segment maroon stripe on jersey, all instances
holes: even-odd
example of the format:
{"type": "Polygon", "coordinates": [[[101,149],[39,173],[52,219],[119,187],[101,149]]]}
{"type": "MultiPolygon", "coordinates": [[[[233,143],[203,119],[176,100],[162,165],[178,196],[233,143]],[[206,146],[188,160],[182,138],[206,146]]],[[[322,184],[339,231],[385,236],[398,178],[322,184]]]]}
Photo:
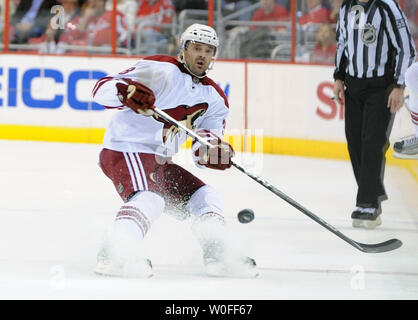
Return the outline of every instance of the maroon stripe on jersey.
{"type": "Polygon", "coordinates": [[[94,97],[100,87],[105,83],[113,79],[113,77],[104,77],[100,79],[99,79],[96,84],[94,88],[93,89],[93,97],[94,97]]]}
{"type": "Polygon", "coordinates": [[[418,121],[418,113],[412,112],[411,110],[411,116],[414,121],[418,121]]]}
{"type": "Polygon", "coordinates": [[[115,107],[109,106],[104,106],[106,105],[102,106],[108,109],[123,109],[124,106],[123,105],[119,106],[113,106],[115,107]]]}

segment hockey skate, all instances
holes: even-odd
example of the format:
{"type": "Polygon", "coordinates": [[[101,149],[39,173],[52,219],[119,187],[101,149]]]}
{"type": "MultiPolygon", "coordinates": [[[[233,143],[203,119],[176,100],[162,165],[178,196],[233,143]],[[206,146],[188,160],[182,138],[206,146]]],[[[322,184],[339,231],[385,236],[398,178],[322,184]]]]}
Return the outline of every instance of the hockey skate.
{"type": "Polygon", "coordinates": [[[380,215],[381,215],[381,208],[371,208],[357,207],[353,212],[351,216],[352,220],[352,226],[356,228],[374,229],[382,223],[380,215]]]}
{"type": "Polygon", "coordinates": [[[207,243],[203,246],[203,260],[207,275],[215,277],[223,277],[246,278],[253,278],[258,276],[258,273],[255,260],[245,256],[238,256],[227,252],[224,247],[224,244],[215,241],[207,243]]]}
{"type": "Polygon", "coordinates": [[[216,214],[210,213],[195,219],[192,228],[198,240],[203,252],[203,260],[207,275],[217,277],[228,277],[251,278],[258,276],[255,260],[239,254],[238,251],[231,248],[231,242],[227,235],[229,234],[226,228],[225,222],[223,217],[216,214]]]}
{"type": "Polygon", "coordinates": [[[411,135],[406,137],[399,141],[394,143],[394,152],[393,156],[396,158],[405,159],[418,159],[418,136],[414,135],[411,135]]]}
{"type": "Polygon", "coordinates": [[[152,265],[150,260],[145,258],[140,253],[140,248],[129,239],[112,235],[112,236],[104,241],[100,250],[97,256],[97,264],[94,270],[96,274],[104,276],[135,278],[147,278],[153,276],[152,265]]]}
{"type": "Polygon", "coordinates": [[[106,276],[116,277],[137,278],[147,278],[153,276],[151,260],[138,257],[134,257],[129,259],[125,259],[110,257],[106,251],[101,250],[98,255],[97,260],[97,264],[94,272],[99,275],[106,276]]]}

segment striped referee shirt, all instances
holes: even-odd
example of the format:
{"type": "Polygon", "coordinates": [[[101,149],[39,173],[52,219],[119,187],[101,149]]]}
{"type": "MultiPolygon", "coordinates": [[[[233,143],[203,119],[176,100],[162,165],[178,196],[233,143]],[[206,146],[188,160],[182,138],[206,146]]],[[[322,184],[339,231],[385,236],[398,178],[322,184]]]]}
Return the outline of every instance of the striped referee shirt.
{"type": "Polygon", "coordinates": [[[337,50],[335,60],[335,66],[334,79],[344,80],[346,75],[357,78],[392,77],[395,85],[404,86],[404,76],[407,69],[415,59],[416,53],[414,44],[411,37],[406,17],[395,0],[370,0],[366,3],[362,3],[355,0],[344,0],[339,12],[339,19],[337,25],[337,50]]]}

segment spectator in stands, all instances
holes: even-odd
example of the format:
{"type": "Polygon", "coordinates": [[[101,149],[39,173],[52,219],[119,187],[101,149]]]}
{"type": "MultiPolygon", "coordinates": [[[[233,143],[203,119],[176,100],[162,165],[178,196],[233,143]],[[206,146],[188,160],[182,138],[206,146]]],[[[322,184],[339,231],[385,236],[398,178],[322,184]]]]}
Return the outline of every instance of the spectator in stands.
{"type": "Polygon", "coordinates": [[[291,5],[290,0],[275,0],[276,3],[284,7],[285,7],[289,12],[291,8],[290,7],[291,5]]]}
{"type": "Polygon", "coordinates": [[[19,2],[14,13],[11,18],[11,27],[13,34],[12,43],[19,44],[26,43],[30,37],[38,37],[43,34],[50,20],[51,16],[50,12],[52,7],[60,4],[55,0],[26,0],[19,2]]]}
{"type": "Polygon", "coordinates": [[[248,31],[242,35],[240,42],[240,55],[242,58],[257,59],[259,58],[264,59],[270,58],[271,52],[276,45],[277,39],[290,39],[290,23],[288,28],[284,25],[277,26],[259,25],[253,24],[255,22],[288,22],[290,18],[289,12],[282,6],[276,3],[275,0],[259,0],[261,7],[255,11],[254,11],[250,26],[248,31]]]}
{"type": "Polygon", "coordinates": [[[408,1],[404,1],[404,12],[407,17],[410,30],[412,38],[413,38],[415,43],[415,47],[418,48],[418,0],[406,0],[408,1]]]}
{"type": "Polygon", "coordinates": [[[326,23],[321,25],[317,32],[316,37],[316,44],[312,55],[311,62],[322,64],[333,64],[334,62],[336,50],[336,37],[335,32],[331,24],[326,23]]]}
{"type": "Polygon", "coordinates": [[[137,32],[141,32],[141,36],[143,40],[139,45],[144,47],[145,50],[141,50],[142,53],[149,55],[160,53],[167,53],[165,52],[159,52],[162,47],[168,47],[168,39],[170,35],[169,29],[160,27],[158,26],[170,24],[174,18],[175,12],[175,8],[171,0],[139,0],[138,3],[136,26],[137,32]],[[149,22],[153,26],[146,26],[149,22]]]}
{"type": "Polygon", "coordinates": [[[3,43],[3,37],[4,21],[4,10],[3,12],[4,4],[4,0],[0,0],[0,39],[3,43]]]}
{"type": "MultiPolygon", "coordinates": [[[[138,0],[137,21],[144,21],[146,20],[158,24],[164,24],[171,23],[174,16],[175,8],[171,0],[138,0]]],[[[159,31],[162,29],[153,25],[152,29],[159,31]]]]}
{"type": "MultiPolygon", "coordinates": [[[[124,14],[125,17],[130,29],[133,29],[135,22],[137,9],[138,5],[137,0],[117,0],[117,11],[119,11],[124,14]]],[[[106,10],[111,11],[113,10],[113,1],[107,1],[106,8],[106,10]]]]}
{"type": "Polygon", "coordinates": [[[322,0],[306,0],[307,5],[308,9],[308,12],[303,15],[299,18],[298,23],[302,26],[304,26],[310,23],[320,24],[322,23],[326,23],[330,22],[330,10],[329,10],[322,5],[322,0]]]}
{"type": "MultiPolygon", "coordinates": [[[[65,44],[84,46],[97,46],[110,45],[112,37],[112,11],[105,10],[106,0],[88,0],[82,9],[81,14],[76,16],[67,24],[64,32],[60,37],[56,54],[65,52],[65,44]]],[[[122,45],[126,44],[128,34],[128,30],[126,20],[124,16],[121,12],[117,11],[116,22],[117,39],[118,45],[122,45]]]]}
{"type": "MultiPolygon", "coordinates": [[[[251,21],[255,22],[266,21],[289,21],[290,15],[288,11],[282,6],[276,3],[275,4],[275,0],[260,0],[261,7],[255,11],[252,17],[251,21]]],[[[273,28],[277,31],[281,31],[287,28],[282,26],[278,26],[273,28]]],[[[249,30],[254,30],[260,27],[259,26],[251,25],[249,30]]]]}
{"type": "Polygon", "coordinates": [[[207,8],[207,0],[173,0],[173,4],[177,13],[179,13],[183,10],[187,9],[191,9],[206,10],[207,8]]]}
{"type": "Polygon", "coordinates": [[[53,17],[47,27],[45,33],[41,37],[35,38],[30,38],[29,41],[30,44],[41,44],[38,51],[41,53],[55,53],[57,49],[57,43],[60,37],[64,31],[68,23],[73,19],[80,13],[79,3],[78,0],[59,0],[61,4],[63,16],[57,19],[53,17]],[[64,19],[61,21],[58,19],[64,19]]]}
{"type": "Polygon", "coordinates": [[[337,22],[340,8],[343,1],[344,0],[331,0],[331,10],[329,18],[330,22],[335,23],[337,22]]]}
{"type": "Polygon", "coordinates": [[[308,12],[303,15],[299,18],[298,22],[301,27],[301,31],[300,44],[302,45],[315,44],[316,40],[315,39],[317,32],[322,23],[330,23],[330,17],[331,11],[326,8],[323,4],[323,0],[305,0],[308,8],[308,12]]]}
{"type": "MultiPolygon", "coordinates": [[[[2,42],[3,40],[4,22],[5,5],[5,1],[9,1],[9,15],[12,16],[13,16],[17,6],[20,2],[22,0],[0,0],[0,37],[2,42]]],[[[11,27],[9,30],[9,33],[13,34],[12,32],[14,31],[11,27]]],[[[9,39],[13,38],[14,37],[9,37],[9,39]]]]}
{"type": "MultiPolygon", "coordinates": [[[[235,13],[254,4],[258,2],[258,0],[223,0],[222,2],[223,14],[227,15],[235,13]]],[[[248,10],[250,11],[243,13],[238,17],[233,20],[237,20],[250,21],[252,18],[252,14],[253,16],[252,10],[248,10]]]]}

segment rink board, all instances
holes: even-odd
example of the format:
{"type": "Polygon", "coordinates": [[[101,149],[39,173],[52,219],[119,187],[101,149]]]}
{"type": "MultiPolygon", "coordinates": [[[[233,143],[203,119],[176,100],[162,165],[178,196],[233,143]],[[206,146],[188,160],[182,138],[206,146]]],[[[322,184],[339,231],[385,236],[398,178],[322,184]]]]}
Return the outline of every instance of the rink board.
{"type": "MultiPolygon", "coordinates": [[[[344,109],[336,104],[332,99],[332,66],[295,65],[260,62],[230,61],[217,61],[210,75],[226,94],[230,103],[230,113],[227,124],[227,134],[234,147],[240,150],[278,154],[286,154],[341,159],[348,159],[344,133],[344,109]]],[[[115,74],[128,68],[135,64],[137,58],[81,57],[65,57],[34,55],[20,55],[2,54],[0,65],[0,139],[9,139],[94,143],[101,143],[105,128],[114,111],[107,110],[92,101],[91,91],[96,81],[107,74],[115,74]]],[[[392,144],[394,140],[411,132],[412,126],[408,114],[404,108],[396,117],[390,140],[392,144]]],[[[407,167],[414,176],[418,177],[418,170],[415,161],[401,161],[391,158],[392,151],[388,151],[388,162],[407,167]]]]}

